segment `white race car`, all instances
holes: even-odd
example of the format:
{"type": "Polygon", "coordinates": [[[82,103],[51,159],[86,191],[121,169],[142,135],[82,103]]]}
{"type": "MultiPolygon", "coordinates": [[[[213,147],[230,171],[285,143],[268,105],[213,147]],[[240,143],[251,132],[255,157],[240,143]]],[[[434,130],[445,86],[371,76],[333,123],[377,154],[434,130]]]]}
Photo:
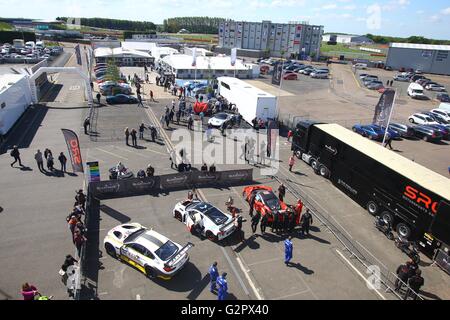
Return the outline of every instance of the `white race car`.
{"type": "Polygon", "coordinates": [[[177,219],[185,224],[191,232],[197,232],[206,237],[212,241],[219,241],[224,239],[232,234],[236,228],[234,224],[235,220],[232,216],[222,211],[210,204],[197,200],[192,201],[188,201],[181,202],[176,205],[173,211],[173,216],[177,219]]]}
{"type": "Polygon", "coordinates": [[[185,266],[189,259],[187,252],[194,246],[190,243],[183,247],[153,230],[150,230],[137,223],[130,223],[118,226],[109,231],[104,240],[104,246],[107,253],[111,256],[127,263],[139,270],[151,279],[158,277],[166,280],[170,279],[185,266]]]}
{"type": "Polygon", "coordinates": [[[212,125],[210,126],[217,128],[221,127],[224,122],[230,121],[233,116],[233,115],[225,113],[219,113],[215,115],[208,121],[208,125],[212,125]]]}

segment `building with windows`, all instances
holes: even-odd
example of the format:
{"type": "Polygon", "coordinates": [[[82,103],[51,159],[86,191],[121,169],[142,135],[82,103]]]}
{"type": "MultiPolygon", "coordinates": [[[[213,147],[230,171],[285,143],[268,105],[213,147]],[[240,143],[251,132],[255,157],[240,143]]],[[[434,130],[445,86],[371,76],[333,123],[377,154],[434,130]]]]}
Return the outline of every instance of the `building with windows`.
{"type": "Polygon", "coordinates": [[[238,48],[242,55],[246,51],[253,52],[257,51],[267,56],[298,58],[303,59],[309,56],[316,60],[320,55],[320,48],[322,40],[323,30],[323,26],[310,25],[306,23],[292,22],[287,24],[273,23],[270,21],[254,22],[232,21],[227,21],[219,24],[219,48],[238,48]]]}
{"type": "Polygon", "coordinates": [[[327,42],[333,42],[345,44],[372,44],[375,42],[366,36],[360,35],[337,34],[324,34],[323,37],[322,41],[327,42]]]}
{"type": "Polygon", "coordinates": [[[119,48],[108,48],[102,47],[94,50],[94,56],[97,63],[104,63],[110,60],[114,60],[118,66],[137,66],[150,65],[155,59],[148,53],[140,51],[134,50],[127,50],[121,47],[119,48]]]}
{"type": "MultiPolygon", "coordinates": [[[[204,79],[209,79],[226,76],[234,77],[244,79],[250,79],[255,77],[255,73],[252,65],[243,63],[242,60],[237,59],[235,65],[231,65],[231,57],[212,57],[198,56],[195,65],[193,65],[193,55],[177,54],[166,56],[159,61],[159,66],[163,69],[165,73],[169,73],[174,75],[176,79],[195,79],[199,80],[204,79]]],[[[256,77],[260,75],[257,73],[256,77]]]]}
{"type": "Polygon", "coordinates": [[[410,44],[412,43],[391,43],[389,48],[386,66],[390,67],[393,69],[398,70],[405,69],[420,70],[425,73],[446,75],[450,75],[450,46],[446,45],[410,44]]]}

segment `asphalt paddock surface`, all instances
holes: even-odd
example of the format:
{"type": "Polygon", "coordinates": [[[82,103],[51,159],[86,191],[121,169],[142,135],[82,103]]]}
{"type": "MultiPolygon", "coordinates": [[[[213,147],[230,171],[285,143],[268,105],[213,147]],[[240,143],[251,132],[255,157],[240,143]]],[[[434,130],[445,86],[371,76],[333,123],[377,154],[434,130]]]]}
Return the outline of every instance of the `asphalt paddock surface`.
{"type": "MultiPolygon", "coordinates": [[[[296,231],[293,235],[294,251],[292,265],[284,266],[284,241],[287,235],[272,234],[269,227],[265,235],[251,232],[247,205],[242,198],[242,187],[225,187],[198,188],[198,196],[224,210],[227,197],[233,196],[235,204],[245,218],[243,242],[235,235],[217,244],[190,234],[184,225],[172,217],[172,211],[176,203],[186,198],[188,189],[161,194],[102,201],[89,225],[86,269],[83,298],[107,300],[132,299],[198,299],[202,300],[217,299],[209,290],[208,268],[213,261],[218,261],[219,272],[228,272],[229,299],[395,299],[393,295],[383,289],[377,291],[367,287],[368,274],[325,226],[315,219],[310,237],[300,237],[296,231]],[[137,270],[114,259],[106,254],[103,245],[104,236],[112,227],[129,222],[138,222],[159,232],[182,245],[190,242],[196,245],[190,251],[190,260],[184,269],[171,280],[149,280],[137,270]]],[[[138,147],[126,146],[123,134],[124,127],[135,128],[141,123],[157,123],[165,105],[170,103],[172,97],[154,85],[145,85],[145,92],[152,88],[159,103],[147,102],[144,109],[133,105],[96,107],[96,123],[90,136],[83,134],[82,122],[90,110],[83,108],[82,90],[71,90],[65,84],[50,106],[26,117],[6,144],[6,150],[0,156],[0,170],[2,191],[0,197],[0,264],[4,275],[0,289],[3,298],[20,299],[20,285],[27,281],[37,286],[43,293],[54,295],[56,300],[69,298],[57,272],[67,253],[75,254],[65,219],[73,202],[74,191],[83,186],[83,177],[79,174],[40,174],[33,160],[35,150],[50,147],[54,153],[67,150],[60,131],[62,126],[76,131],[79,136],[84,161],[99,161],[102,180],[108,180],[108,169],[121,161],[135,173],[151,164],[155,169],[155,175],[175,173],[171,168],[167,150],[171,148],[170,135],[174,130],[162,130],[156,143],[151,142],[147,131],[143,140],[138,140],[138,147]],[[21,153],[25,168],[10,168],[9,146],[14,144],[22,145],[21,153]]],[[[381,267],[393,271],[408,258],[373,227],[373,218],[346,196],[300,161],[295,164],[293,172],[288,171],[286,164],[291,153],[290,145],[280,138],[280,168],[275,177],[293,185],[305,199],[343,229],[347,236],[368,250],[364,254],[381,267]]],[[[421,266],[425,280],[422,293],[426,299],[450,299],[448,289],[450,282],[447,275],[422,256],[421,266]]],[[[254,183],[268,185],[277,190],[279,183],[273,177],[263,175],[259,166],[254,166],[254,183]]],[[[252,168],[247,164],[229,165],[216,164],[218,170],[252,168]]],[[[73,85],[75,79],[68,75],[59,77],[58,83],[73,85]]],[[[286,90],[284,99],[297,99],[294,88],[286,90]]],[[[289,192],[285,201],[294,205],[297,199],[289,192]]],[[[309,103],[311,96],[306,93],[302,103],[309,103]]],[[[323,89],[323,96],[334,93],[323,89]]],[[[173,128],[186,128],[182,125],[173,128]]]]}

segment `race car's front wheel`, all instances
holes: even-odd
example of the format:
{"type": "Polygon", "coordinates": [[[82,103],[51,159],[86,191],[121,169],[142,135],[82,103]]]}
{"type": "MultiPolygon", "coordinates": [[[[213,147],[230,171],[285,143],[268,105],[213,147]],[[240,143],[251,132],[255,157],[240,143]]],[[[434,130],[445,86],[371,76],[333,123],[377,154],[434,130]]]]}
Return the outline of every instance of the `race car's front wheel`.
{"type": "Polygon", "coordinates": [[[107,243],[105,245],[105,249],[108,255],[109,255],[114,258],[117,258],[116,250],[115,249],[111,244],[107,243]]]}
{"type": "Polygon", "coordinates": [[[156,278],[156,271],[152,268],[150,266],[146,266],[145,269],[146,274],[149,279],[153,279],[156,278]]]}
{"type": "Polygon", "coordinates": [[[206,236],[208,239],[209,240],[214,242],[217,241],[217,237],[210,231],[209,230],[206,234],[206,236]]]}

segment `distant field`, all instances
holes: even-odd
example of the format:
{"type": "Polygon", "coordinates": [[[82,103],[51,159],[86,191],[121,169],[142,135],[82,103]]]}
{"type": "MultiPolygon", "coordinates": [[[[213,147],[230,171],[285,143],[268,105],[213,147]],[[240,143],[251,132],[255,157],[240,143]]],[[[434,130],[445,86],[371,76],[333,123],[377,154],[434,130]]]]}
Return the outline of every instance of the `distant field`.
{"type": "MultiPolygon", "coordinates": [[[[360,47],[350,47],[343,44],[329,45],[325,42],[323,42],[321,48],[321,54],[325,56],[334,57],[338,57],[343,55],[347,58],[356,59],[363,59],[370,60],[385,61],[387,57],[374,56],[369,52],[365,52],[358,49],[360,47]]],[[[383,54],[387,52],[386,46],[380,45],[360,45],[363,47],[381,49],[383,54]]]]}
{"type": "Polygon", "coordinates": [[[4,22],[0,22],[0,31],[9,31],[15,29],[9,24],[4,22]]]}
{"type": "Polygon", "coordinates": [[[177,34],[171,33],[173,34],[161,34],[164,35],[180,38],[187,42],[195,42],[200,43],[217,44],[218,42],[218,35],[204,34],[181,34],[175,33],[177,34]]]}

